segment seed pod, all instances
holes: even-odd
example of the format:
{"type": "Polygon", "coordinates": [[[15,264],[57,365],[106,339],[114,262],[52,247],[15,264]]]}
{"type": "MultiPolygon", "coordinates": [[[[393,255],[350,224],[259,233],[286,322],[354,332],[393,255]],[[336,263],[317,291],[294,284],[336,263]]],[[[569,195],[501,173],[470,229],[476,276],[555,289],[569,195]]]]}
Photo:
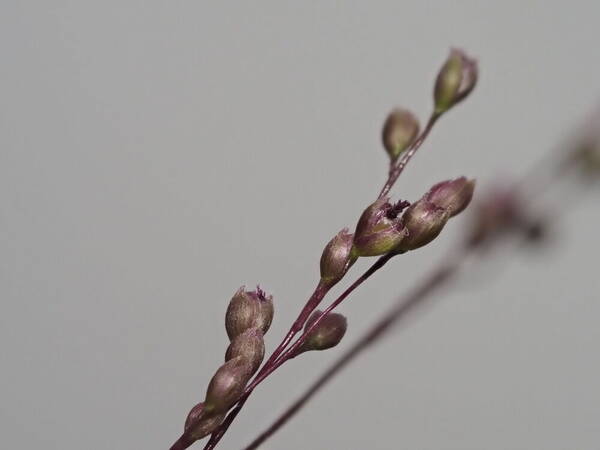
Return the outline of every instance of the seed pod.
{"type": "Polygon", "coordinates": [[[407,235],[400,243],[398,247],[399,251],[403,252],[416,249],[429,243],[439,235],[449,218],[449,212],[445,209],[438,206],[430,202],[425,199],[421,199],[409,207],[403,215],[402,219],[407,231],[407,235]]]}
{"type": "Polygon", "coordinates": [[[212,411],[219,412],[227,411],[237,400],[242,393],[250,377],[251,371],[251,365],[242,357],[237,357],[228,361],[219,368],[212,378],[207,389],[205,404],[208,409],[212,411]]]}
{"type": "Polygon", "coordinates": [[[231,299],[226,313],[225,324],[229,339],[232,340],[243,332],[248,329],[255,328],[261,329],[263,333],[266,333],[270,326],[274,314],[272,296],[268,296],[259,287],[254,291],[248,291],[242,286],[231,299]]]}
{"type": "Polygon", "coordinates": [[[473,59],[468,57],[461,49],[451,49],[449,56],[439,73],[436,80],[434,92],[435,110],[438,114],[443,113],[467,97],[469,93],[473,90],[476,84],[478,76],[477,62],[473,59]]]}
{"type": "Polygon", "coordinates": [[[250,364],[251,368],[250,375],[254,374],[264,359],[265,348],[262,330],[255,328],[251,328],[234,338],[227,349],[225,357],[225,362],[238,357],[245,359],[250,364]]]}
{"type": "Polygon", "coordinates": [[[354,237],[354,251],[359,256],[376,256],[385,254],[396,248],[405,236],[406,232],[398,215],[409,204],[406,202],[400,202],[394,205],[390,204],[388,198],[380,198],[368,207],[362,214],[357,225],[354,237]]]}
{"type": "Polygon", "coordinates": [[[222,422],[225,418],[226,412],[218,413],[212,413],[211,411],[207,411],[203,402],[201,402],[194,406],[189,413],[184,426],[184,431],[189,431],[191,438],[197,440],[202,438],[213,432],[222,422]]]}
{"type": "Polygon", "coordinates": [[[472,198],[474,192],[475,184],[475,180],[469,180],[463,176],[456,179],[444,181],[437,184],[432,187],[425,196],[428,201],[448,211],[450,217],[454,217],[465,209],[469,204],[472,198]]]}
{"type": "Polygon", "coordinates": [[[382,142],[392,162],[414,142],[419,133],[419,123],[415,116],[409,111],[401,109],[396,109],[387,116],[382,132],[382,142]]]}
{"type": "Polygon", "coordinates": [[[327,244],[322,254],[320,261],[320,270],[321,280],[333,284],[340,280],[354,263],[358,257],[353,254],[353,243],[354,235],[348,232],[348,228],[344,228],[327,244]]]}
{"type": "MultiPolygon", "coordinates": [[[[343,315],[336,313],[329,313],[321,320],[315,329],[311,331],[307,338],[298,350],[298,353],[314,350],[325,350],[334,347],[342,340],[347,328],[347,320],[343,315]]],[[[313,324],[323,312],[316,310],[307,321],[305,327],[305,332],[308,331],[313,324]]]]}

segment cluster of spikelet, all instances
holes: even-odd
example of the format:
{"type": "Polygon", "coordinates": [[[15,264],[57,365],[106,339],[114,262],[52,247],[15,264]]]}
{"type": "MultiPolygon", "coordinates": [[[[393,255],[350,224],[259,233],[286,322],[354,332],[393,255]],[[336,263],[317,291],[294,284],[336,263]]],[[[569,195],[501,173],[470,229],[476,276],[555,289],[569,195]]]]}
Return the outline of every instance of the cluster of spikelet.
{"type": "Polygon", "coordinates": [[[230,344],[225,353],[225,362],[214,374],[207,388],[205,400],[192,408],[185,422],[185,430],[190,432],[190,437],[196,440],[208,435],[218,427],[231,407],[237,400],[250,379],[261,365],[265,353],[264,336],[271,324],[274,312],[272,297],[266,295],[259,287],[254,291],[246,291],[243,286],[235,294],[230,301],[226,314],[226,330],[230,340],[230,344]]]}
{"type": "MultiPolygon", "coordinates": [[[[346,228],[333,237],[325,247],[320,260],[320,279],[319,286],[290,330],[289,339],[304,328],[304,332],[297,342],[286,348],[291,340],[284,340],[255,378],[260,378],[265,368],[274,370],[278,364],[309,350],[324,350],[335,346],[342,340],[347,328],[347,319],[340,314],[331,312],[324,313],[315,309],[327,291],[341,280],[358,258],[378,256],[388,258],[425,246],[437,237],[450,219],[464,210],[472,199],[475,182],[464,177],[443,181],[433,186],[419,199],[412,203],[405,201],[391,202],[387,194],[398,176],[436,119],[465,98],[475,86],[477,78],[477,64],[459,50],[453,50],[438,75],[434,91],[434,111],[426,130],[421,134],[418,120],[409,111],[397,109],[391,112],[384,124],[382,132],[383,145],[390,159],[389,180],[377,199],[361,213],[353,233],[346,228]]],[[[225,324],[230,343],[225,355],[225,363],[216,371],[208,385],[204,401],[193,407],[185,422],[185,446],[214,432],[223,422],[228,412],[257,382],[252,379],[262,364],[265,353],[264,335],[269,329],[274,313],[273,300],[260,289],[249,291],[242,287],[235,293],[228,306],[225,318],[225,324]]]]}
{"type": "MultiPolygon", "coordinates": [[[[354,233],[349,233],[347,229],[341,231],[326,245],[321,258],[321,280],[333,284],[341,279],[358,257],[378,256],[391,253],[402,253],[419,248],[429,243],[438,236],[449,219],[464,210],[472,198],[474,187],[474,181],[462,177],[436,184],[420,199],[411,205],[404,201],[392,204],[385,198],[378,199],[365,210],[360,217],[354,233]]],[[[211,433],[220,425],[230,408],[237,402],[251,378],[261,365],[265,354],[264,335],[269,329],[274,313],[273,300],[259,288],[249,292],[242,287],[232,297],[225,316],[225,324],[230,343],[225,354],[225,362],[216,372],[208,385],[205,400],[192,408],[186,420],[185,430],[192,439],[197,440],[211,433]]],[[[342,314],[330,313],[321,318],[322,312],[317,310],[307,319],[304,329],[310,333],[294,355],[311,350],[325,350],[338,344],[344,336],[347,326],[346,318],[342,314]],[[318,327],[312,326],[319,319],[318,327]]]]}

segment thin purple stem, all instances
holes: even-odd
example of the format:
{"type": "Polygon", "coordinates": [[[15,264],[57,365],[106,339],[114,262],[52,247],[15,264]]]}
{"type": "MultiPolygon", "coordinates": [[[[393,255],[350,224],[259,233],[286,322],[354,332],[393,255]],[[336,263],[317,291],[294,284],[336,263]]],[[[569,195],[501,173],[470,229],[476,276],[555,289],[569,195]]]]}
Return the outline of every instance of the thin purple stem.
{"type": "Polygon", "coordinates": [[[296,335],[303,327],[310,314],[316,309],[333,285],[330,283],[326,283],[321,280],[317,286],[314,292],[309,299],[292,325],[285,337],[271,355],[258,374],[256,378],[260,377],[262,372],[272,365],[283,351],[296,335]]]}
{"type": "Polygon", "coordinates": [[[325,315],[337,306],[374,273],[381,268],[395,255],[393,254],[388,254],[381,257],[350,286],[327,308],[323,314],[316,319],[313,323],[287,351],[282,355],[272,364],[268,366],[265,365],[261,371],[249,385],[247,386],[236,405],[227,416],[225,420],[213,434],[205,446],[203,450],[212,450],[219,442],[257,385],[263,381],[285,362],[293,357],[297,349],[306,339],[309,333],[318,325],[325,315]]]}
{"type": "Polygon", "coordinates": [[[381,198],[387,195],[408,163],[426,139],[437,121],[441,116],[441,114],[437,112],[433,112],[430,117],[424,130],[404,154],[400,160],[394,165],[390,167],[389,175],[387,180],[379,194],[378,198],[381,198]]]}
{"type": "Polygon", "coordinates": [[[325,317],[328,314],[347,298],[347,296],[365,281],[374,273],[385,265],[395,254],[391,253],[382,256],[365,272],[335,300],[322,312],[305,331],[288,349],[277,361],[273,366],[271,372],[288,360],[296,356],[296,352],[306,340],[312,331],[316,329],[320,323],[325,317]]]}
{"type": "Polygon", "coordinates": [[[459,257],[452,263],[443,264],[431,274],[410,293],[406,296],[401,298],[392,309],[382,316],[379,321],[339,358],[287,409],[270,426],[245,448],[245,450],[254,450],[283,426],[328,382],[339,372],[366,349],[385,335],[390,329],[404,318],[418,306],[423,306],[424,302],[433,291],[451,279],[458,271],[461,261],[459,257]]]}

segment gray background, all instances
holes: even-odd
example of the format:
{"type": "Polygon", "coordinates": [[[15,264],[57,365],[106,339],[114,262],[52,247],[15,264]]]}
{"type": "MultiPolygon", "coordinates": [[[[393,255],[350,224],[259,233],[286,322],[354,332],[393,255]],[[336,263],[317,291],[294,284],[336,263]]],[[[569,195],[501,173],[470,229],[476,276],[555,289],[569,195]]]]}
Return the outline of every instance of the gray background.
{"type": "MultiPolygon", "coordinates": [[[[379,130],[386,113],[397,104],[407,106],[424,118],[430,109],[432,81],[451,44],[462,46],[481,60],[482,81],[471,98],[445,118],[396,186],[395,195],[413,199],[438,180],[463,174],[477,177],[482,185],[499,173],[523,172],[561,139],[599,100],[598,2],[518,1],[273,2],[133,1],[3,1],[0,10],[0,114],[0,297],[0,431],[3,449],[166,449],[180,433],[187,410],[203,397],[205,386],[221,360],[227,341],[222,322],[228,299],[241,284],[260,285],[275,295],[277,311],[267,342],[272,349],[317,281],[317,259],[324,244],[340,228],[351,225],[384,181],[386,158],[379,144],[379,130]]],[[[600,220],[596,193],[583,197],[556,225],[553,245],[537,254],[506,252],[504,260],[446,293],[443,302],[356,362],[264,449],[521,449],[600,449],[599,280],[597,274],[597,232],[600,220]]],[[[351,323],[344,348],[394,299],[431,267],[466,223],[458,218],[437,243],[394,262],[341,308],[351,323]]],[[[294,361],[258,390],[221,447],[236,450],[274,417],[339,352],[340,348],[294,361]]],[[[559,216],[565,197],[551,195],[546,206],[559,216]]],[[[369,261],[360,261],[351,274],[356,275],[369,261]]]]}

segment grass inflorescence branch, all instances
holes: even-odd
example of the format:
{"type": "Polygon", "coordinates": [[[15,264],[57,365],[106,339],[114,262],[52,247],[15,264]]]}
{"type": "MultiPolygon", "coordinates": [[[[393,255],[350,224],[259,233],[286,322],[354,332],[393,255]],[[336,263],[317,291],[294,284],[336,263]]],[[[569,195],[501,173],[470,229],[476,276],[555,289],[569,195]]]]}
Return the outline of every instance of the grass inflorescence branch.
{"type": "Polygon", "coordinates": [[[226,327],[230,342],[223,365],[215,373],[208,386],[205,399],[192,408],[187,418],[183,433],[170,450],[182,450],[211,433],[211,437],[203,449],[210,450],[217,445],[255,388],[287,361],[306,351],[325,350],[338,344],[345,334],[347,319],[333,310],[357,288],[394,257],[425,246],[437,237],[450,219],[464,210],[471,200],[475,186],[473,180],[461,177],[436,184],[419,199],[411,204],[405,200],[392,202],[388,195],[406,166],[427,138],[440,117],[468,96],[477,83],[477,63],[461,51],[453,48],[438,74],[434,88],[433,110],[422,132],[415,116],[407,110],[396,109],[387,117],[382,132],[382,142],[390,159],[387,179],[375,201],[365,209],[358,219],[354,232],[344,229],[331,239],[323,251],[320,262],[320,279],[314,291],[279,344],[260,368],[265,353],[263,337],[273,319],[273,300],[260,289],[249,291],[242,288],[233,296],[226,314],[226,327]],[[332,287],[341,281],[359,257],[379,257],[376,261],[339,296],[322,311],[316,311],[332,287]]]}
{"type": "Polygon", "coordinates": [[[393,326],[397,326],[413,312],[433,301],[435,293],[455,279],[469,258],[478,255],[482,249],[488,250],[500,247],[500,243],[511,237],[528,241],[536,241],[544,236],[543,228],[549,226],[549,218],[532,216],[530,212],[542,192],[539,188],[539,179],[550,181],[566,174],[565,167],[579,166],[579,173],[587,177],[593,173],[597,179],[600,174],[600,165],[589,163],[590,159],[600,157],[600,146],[596,140],[593,146],[585,146],[585,150],[582,154],[580,145],[565,154],[568,156],[547,166],[539,165],[522,179],[496,187],[477,203],[464,239],[458,248],[452,249],[432,271],[405,295],[399,298],[389,310],[349,348],[341,355],[271,424],[252,441],[244,450],[255,450],[275,433],[303,408],[310,399],[339,372],[366,350],[385,336],[393,326]]]}

